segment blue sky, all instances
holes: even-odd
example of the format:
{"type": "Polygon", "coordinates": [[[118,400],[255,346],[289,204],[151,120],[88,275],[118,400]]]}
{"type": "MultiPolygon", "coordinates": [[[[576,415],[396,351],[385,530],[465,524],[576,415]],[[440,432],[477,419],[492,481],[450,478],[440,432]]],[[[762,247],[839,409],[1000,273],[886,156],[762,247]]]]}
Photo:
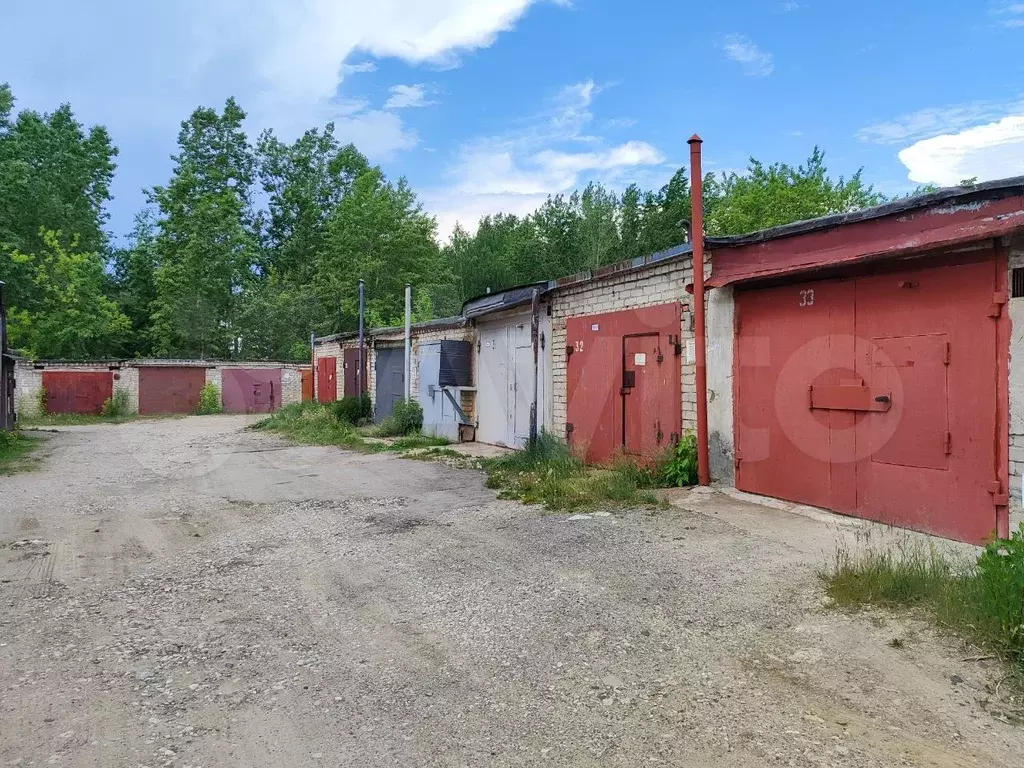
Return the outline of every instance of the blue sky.
{"type": "Polygon", "coordinates": [[[46,0],[4,9],[0,78],[9,80],[21,107],[46,110],[69,101],[82,121],[107,124],[121,152],[110,227],[117,236],[128,230],[145,188],[167,180],[178,125],[196,105],[218,105],[233,94],[248,112],[252,136],[268,126],[290,140],[305,128],[334,119],[341,139],[353,141],[391,176],[406,175],[446,236],[457,219],[472,228],[480,214],[502,210],[524,214],[551,195],[597,180],[619,189],[632,182],[659,188],[686,158],[686,139],[696,131],[704,137],[707,170],[741,169],[751,154],[763,161],[800,162],[819,144],[833,173],[851,174],[863,166],[866,179],[890,194],[927,182],[949,184],[972,175],[990,179],[1024,172],[1024,0],[704,0],[373,0],[183,0],[162,4],[125,0],[46,0]]]}

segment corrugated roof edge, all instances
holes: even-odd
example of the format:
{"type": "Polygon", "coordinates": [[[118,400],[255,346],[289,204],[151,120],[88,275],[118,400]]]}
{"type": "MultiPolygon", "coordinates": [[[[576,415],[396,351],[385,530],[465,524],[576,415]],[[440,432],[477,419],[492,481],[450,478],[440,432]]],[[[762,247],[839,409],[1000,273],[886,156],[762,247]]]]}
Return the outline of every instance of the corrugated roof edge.
{"type": "Polygon", "coordinates": [[[533,290],[539,288],[543,294],[552,287],[552,281],[541,281],[534,283],[512,287],[495,293],[481,295],[466,301],[463,306],[463,314],[467,319],[471,319],[517,307],[531,301],[533,290]]]}
{"type": "MultiPolygon", "coordinates": [[[[412,331],[436,330],[463,327],[468,324],[466,318],[458,316],[419,322],[412,324],[412,331]]],[[[345,332],[313,339],[315,344],[326,343],[334,341],[344,341],[358,338],[358,332],[345,332]]],[[[393,326],[366,330],[365,334],[367,338],[396,333],[404,333],[404,326],[393,326]]]]}
{"type": "Polygon", "coordinates": [[[1015,194],[1024,194],[1024,175],[974,185],[943,188],[934,192],[906,198],[892,202],[843,214],[836,214],[819,218],[795,222],[777,227],[740,235],[721,237],[706,237],[705,242],[709,248],[736,246],[758,243],[837,227],[843,225],[876,219],[926,208],[949,201],[966,202],[976,199],[986,199],[1006,197],[1015,194]]]}
{"type": "Polygon", "coordinates": [[[688,255],[692,252],[692,243],[686,243],[651,254],[588,270],[552,281],[551,286],[552,290],[576,285],[608,277],[623,272],[641,269],[662,262],[688,255]]]}

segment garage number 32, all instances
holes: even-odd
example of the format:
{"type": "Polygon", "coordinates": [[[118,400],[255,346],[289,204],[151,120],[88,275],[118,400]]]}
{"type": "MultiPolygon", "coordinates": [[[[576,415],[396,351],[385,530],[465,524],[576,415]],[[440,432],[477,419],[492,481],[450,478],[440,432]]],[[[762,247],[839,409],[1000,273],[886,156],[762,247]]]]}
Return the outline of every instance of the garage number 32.
{"type": "Polygon", "coordinates": [[[800,297],[799,306],[804,307],[809,306],[813,306],[815,301],[814,289],[809,289],[799,291],[800,297]]]}

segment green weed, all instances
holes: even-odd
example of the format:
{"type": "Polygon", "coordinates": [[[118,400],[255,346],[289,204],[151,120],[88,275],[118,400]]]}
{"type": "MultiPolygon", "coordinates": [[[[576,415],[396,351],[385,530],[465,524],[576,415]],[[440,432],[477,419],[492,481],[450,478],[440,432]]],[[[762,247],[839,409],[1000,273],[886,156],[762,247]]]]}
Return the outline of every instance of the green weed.
{"type": "Polygon", "coordinates": [[[939,626],[1000,654],[1011,663],[1019,675],[1024,676],[1024,528],[1024,523],[1009,539],[993,541],[976,559],[951,553],[938,545],[907,538],[885,547],[870,547],[854,552],[844,547],[838,549],[831,562],[821,573],[827,592],[837,606],[875,605],[913,608],[931,619],[939,626]]]}
{"type": "Polygon", "coordinates": [[[697,456],[697,445],[696,438],[691,432],[687,432],[679,442],[667,454],[659,467],[658,473],[660,483],[669,487],[680,487],[696,485],[698,479],[697,456]]]}
{"type": "Polygon", "coordinates": [[[378,426],[376,430],[377,435],[384,437],[397,437],[419,433],[423,425],[423,412],[422,407],[416,400],[407,400],[396,403],[392,415],[384,419],[378,426]]]}
{"type": "Polygon", "coordinates": [[[330,404],[335,417],[355,426],[363,425],[372,421],[373,413],[371,402],[368,393],[358,397],[346,397],[330,404]]]}
{"type": "Polygon", "coordinates": [[[112,396],[104,401],[101,411],[101,416],[108,418],[123,418],[134,414],[134,410],[131,405],[130,394],[126,388],[122,387],[115,388],[112,396]]]}
{"type": "Polygon", "coordinates": [[[565,443],[553,435],[543,432],[536,439],[528,444],[525,449],[482,462],[488,474],[487,486],[499,491],[499,498],[517,499],[529,504],[542,504],[551,511],[566,511],[607,506],[654,506],[659,501],[649,489],[654,485],[653,473],[624,459],[607,468],[589,467],[573,455],[565,443]]]}
{"type": "Polygon", "coordinates": [[[311,445],[332,445],[355,450],[375,451],[373,444],[368,444],[349,422],[337,419],[330,404],[306,403],[288,404],[251,427],[257,430],[274,431],[296,442],[311,445]]]}
{"type": "Polygon", "coordinates": [[[200,389],[198,402],[195,411],[197,415],[208,415],[217,414],[222,412],[222,405],[220,392],[217,386],[211,382],[207,382],[200,389]]]}
{"type": "Polygon", "coordinates": [[[6,475],[28,470],[34,467],[35,463],[28,455],[39,445],[40,438],[15,432],[0,431],[0,475],[6,475]]]}

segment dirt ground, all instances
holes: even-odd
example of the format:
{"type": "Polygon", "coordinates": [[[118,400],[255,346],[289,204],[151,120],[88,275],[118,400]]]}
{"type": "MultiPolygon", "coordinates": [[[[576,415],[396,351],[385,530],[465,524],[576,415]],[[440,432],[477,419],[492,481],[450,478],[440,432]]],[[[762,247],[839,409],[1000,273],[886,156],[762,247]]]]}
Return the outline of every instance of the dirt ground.
{"type": "Polygon", "coordinates": [[[847,526],[718,494],[690,492],[665,511],[565,517],[494,498],[478,472],[382,455],[355,455],[328,448],[290,447],[272,436],[242,431],[247,418],[222,416],[69,428],[48,436],[40,471],[0,478],[0,764],[27,766],[454,766],[1022,766],[1024,730],[1006,721],[989,691],[1002,676],[994,662],[964,660],[974,652],[895,616],[845,614],[826,608],[815,572],[847,526]]]}

